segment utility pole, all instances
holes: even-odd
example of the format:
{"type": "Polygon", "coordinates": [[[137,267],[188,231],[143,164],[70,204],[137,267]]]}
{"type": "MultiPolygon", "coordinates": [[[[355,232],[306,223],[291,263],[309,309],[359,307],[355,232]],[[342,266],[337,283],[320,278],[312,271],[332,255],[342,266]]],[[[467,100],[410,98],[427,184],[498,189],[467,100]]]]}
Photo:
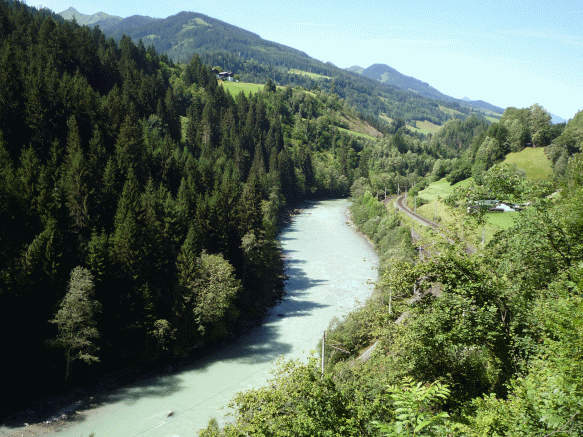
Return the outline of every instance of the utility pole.
{"type": "Polygon", "coordinates": [[[415,212],[416,214],[416,202],[417,196],[415,196],[414,213],[415,212]]]}

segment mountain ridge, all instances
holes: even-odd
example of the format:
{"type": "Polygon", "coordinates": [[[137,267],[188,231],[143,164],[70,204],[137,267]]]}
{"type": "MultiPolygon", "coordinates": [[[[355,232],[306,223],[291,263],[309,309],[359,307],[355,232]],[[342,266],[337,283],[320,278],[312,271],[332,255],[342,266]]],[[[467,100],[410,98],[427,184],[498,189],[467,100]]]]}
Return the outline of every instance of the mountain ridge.
{"type": "MultiPolygon", "coordinates": [[[[383,64],[374,64],[366,69],[356,66],[345,70],[312,58],[305,53],[291,47],[263,39],[257,34],[199,13],[183,11],[165,18],[153,18],[136,15],[126,18],[117,17],[99,13],[90,16],[81,14],[72,7],[58,14],[64,18],[69,17],[75,18],[79,24],[98,25],[106,35],[118,40],[125,34],[129,35],[135,43],[141,39],[145,46],[152,45],[158,52],[166,54],[175,61],[188,61],[196,52],[200,55],[210,53],[227,52],[237,58],[288,70],[300,70],[326,77],[335,76],[338,83],[345,80],[343,75],[347,73],[359,78],[371,80],[365,87],[370,87],[374,82],[407,92],[412,92],[422,97],[457,105],[451,109],[460,111],[460,107],[469,108],[456,116],[466,117],[474,109],[489,115],[499,116],[505,111],[501,108],[482,101],[465,102],[443,94],[425,82],[403,75],[393,68],[383,64]],[[333,69],[333,74],[326,74],[333,69]]],[[[435,123],[436,119],[430,113],[437,110],[438,104],[429,101],[420,104],[425,107],[435,106],[436,109],[417,110],[411,119],[431,121],[435,123]]],[[[390,118],[408,118],[394,110],[392,116],[382,110],[376,111],[377,116],[385,114],[390,118]]],[[[455,117],[445,110],[448,115],[438,117],[440,126],[447,118],[455,117]]],[[[227,61],[219,60],[217,65],[227,61]]],[[[397,97],[395,104],[401,100],[397,97]]],[[[233,68],[225,65],[227,69],[233,68]]]]}
{"type": "Polygon", "coordinates": [[[102,12],[98,12],[94,14],[90,15],[83,14],[81,13],[73,7],[70,7],[64,11],[57,13],[66,20],[70,20],[75,19],[78,24],[92,26],[99,25],[102,30],[110,27],[125,19],[122,17],[112,15],[102,12]]]}
{"type": "Polygon", "coordinates": [[[495,113],[503,113],[505,109],[481,100],[472,100],[467,98],[459,99],[452,97],[441,92],[427,83],[411,76],[404,75],[397,70],[385,64],[377,63],[365,68],[354,66],[346,70],[354,72],[386,84],[396,86],[402,89],[407,89],[413,91],[430,98],[452,102],[495,113]]]}

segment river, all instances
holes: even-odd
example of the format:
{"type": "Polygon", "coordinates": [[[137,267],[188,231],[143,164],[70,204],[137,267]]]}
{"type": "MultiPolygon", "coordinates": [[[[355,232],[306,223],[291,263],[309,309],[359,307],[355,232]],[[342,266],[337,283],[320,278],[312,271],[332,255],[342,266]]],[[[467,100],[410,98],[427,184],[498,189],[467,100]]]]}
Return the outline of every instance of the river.
{"type": "Polygon", "coordinates": [[[347,200],[332,200],[309,203],[282,231],[280,239],[288,265],[285,299],[269,311],[262,325],[242,336],[236,343],[228,345],[178,372],[147,379],[104,395],[94,401],[94,406],[72,415],[70,419],[52,426],[46,436],[67,437],[86,437],[94,431],[96,437],[195,437],[213,416],[223,423],[226,405],[237,392],[265,385],[279,358],[304,360],[315,347],[333,317],[341,317],[367,299],[377,277],[378,258],[366,240],[347,224],[347,200]]]}

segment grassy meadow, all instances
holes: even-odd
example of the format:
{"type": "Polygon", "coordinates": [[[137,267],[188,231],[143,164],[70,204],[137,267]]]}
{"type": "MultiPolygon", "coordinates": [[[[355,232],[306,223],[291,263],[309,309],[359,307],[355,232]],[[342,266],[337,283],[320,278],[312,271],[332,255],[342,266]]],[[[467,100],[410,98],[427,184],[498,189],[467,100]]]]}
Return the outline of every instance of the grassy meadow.
{"type": "Polygon", "coordinates": [[[290,73],[294,74],[305,75],[311,78],[315,79],[322,78],[331,80],[334,78],[327,76],[321,75],[297,69],[290,69],[289,72],[290,73]]]}
{"type": "MultiPolygon", "coordinates": [[[[457,186],[465,186],[470,183],[471,179],[467,179],[452,186],[444,179],[434,182],[420,192],[418,197],[427,203],[417,208],[417,213],[422,216],[432,221],[436,218],[437,223],[448,230],[456,232],[461,235],[461,229],[459,229],[460,215],[460,211],[447,207],[442,201],[452,193],[457,186]]],[[[473,228],[465,228],[463,231],[465,240],[475,244],[479,244],[484,234],[486,242],[490,241],[498,231],[512,227],[519,212],[510,212],[508,213],[486,213],[486,223],[482,226],[473,228]]],[[[415,230],[429,240],[435,239],[435,232],[430,230],[419,224],[414,225],[415,230]]],[[[408,205],[412,210],[415,205],[415,199],[411,196],[408,200],[408,205]]],[[[409,225],[413,226],[412,219],[409,225]]]]}
{"type": "Polygon", "coordinates": [[[415,121],[416,127],[407,124],[407,128],[414,132],[420,133],[425,135],[438,132],[442,126],[434,124],[429,121],[426,120],[422,121],[415,121]]]}
{"type": "Polygon", "coordinates": [[[234,96],[242,92],[243,92],[249,95],[256,93],[264,88],[264,84],[258,84],[241,82],[219,81],[218,80],[218,84],[226,90],[230,92],[230,94],[234,96]]]}
{"type": "Polygon", "coordinates": [[[431,202],[438,199],[443,199],[451,195],[456,187],[468,185],[472,179],[467,179],[452,185],[444,178],[441,179],[432,183],[427,187],[423,190],[419,192],[419,197],[423,199],[428,202],[431,202]]]}
{"type": "Polygon", "coordinates": [[[511,166],[516,165],[517,168],[526,171],[526,179],[549,179],[552,175],[552,169],[551,164],[544,152],[544,148],[535,148],[529,147],[519,152],[509,153],[503,163],[511,166]]]}

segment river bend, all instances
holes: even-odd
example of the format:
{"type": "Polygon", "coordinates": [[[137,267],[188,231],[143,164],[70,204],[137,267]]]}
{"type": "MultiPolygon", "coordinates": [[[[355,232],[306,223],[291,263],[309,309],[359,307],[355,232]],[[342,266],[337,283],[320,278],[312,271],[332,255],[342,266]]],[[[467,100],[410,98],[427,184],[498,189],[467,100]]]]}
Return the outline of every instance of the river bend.
{"type": "Polygon", "coordinates": [[[341,317],[367,299],[377,278],[378,258],[368,242],[348,224],[347,200],[332,200],[308,203],[282,232],[280,238],[288,265],[285,299],[270,310],[263,324],[244,335],[234,344],[230,344],[176,373],[154,377],[103,395],[92,407],[71,416],[72,420],[63,422],[46,435],[61,437],[87,437],[93,431],[96,437],[195,437],[213,416],[222,424],[226,405],[237,392],[265,385],[279,358],[305,360],[334,317],[341,317]]]}

